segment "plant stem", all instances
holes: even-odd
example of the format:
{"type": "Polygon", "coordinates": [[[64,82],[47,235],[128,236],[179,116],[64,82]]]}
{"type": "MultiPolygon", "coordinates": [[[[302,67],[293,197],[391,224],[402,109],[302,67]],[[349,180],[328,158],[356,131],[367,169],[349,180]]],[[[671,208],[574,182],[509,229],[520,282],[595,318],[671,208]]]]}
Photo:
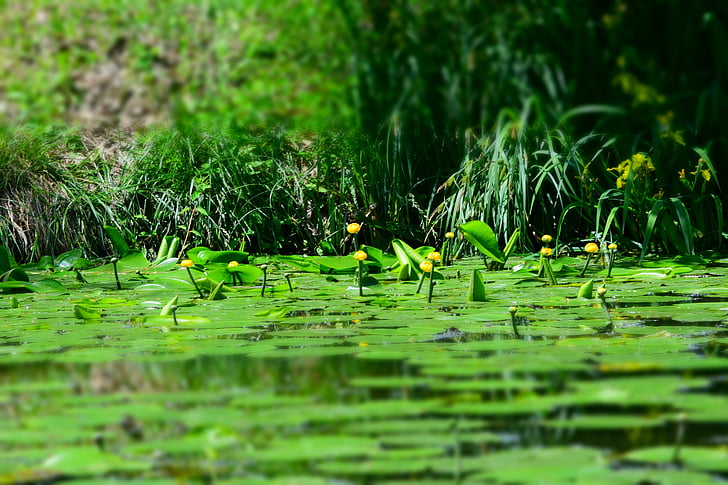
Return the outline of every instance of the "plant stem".
{"type": "Polygon", "coordinates": [[[548,257],[544,257],[543,256],[542,264],[542,268],[549,280],[549,285],[558,285],[555,275],[551,266],[550,261],[548,257]]]}
{"type": "Polygon", "coordinates": [[[446,238],[443,242],[441,251],[442,255],[442,262],[443,266],[448,266],[449,264],[449,246],[448,241],[446,238]]]}
{"type": "Polygon", "coordinates": [[[263,274],[263,281],[261,289],[261,297],[265,296],[264,295],[267,282],[267,265],[264,265],[260,268],[262,268],[263,274]]]}
{"type": "Polygon", "coordinates": [[[586,258],[585,264],[580,274],[580,277],[584,277],[586,271],[590,263],[592,256],[591,252],[587,254],[587,260],[586,258]]]}
{"type": "Polygon", "coordinates": [[[177,305],[173,305],[171,308],[174,324],[176,326],[178,326],[178,321],[176,316],[176,312],[178,308],[178,306],[177,305]]]}
{"type": "Polygon", "coordinates": [[[116,285],[117,290],[121,290],[122,289],[120,281],[118,274],[117,264],[118,260],[119,259],[115,257],[111,259],[111,261],[113,266],[116,285]]]}
{"type": "Polygon", "coordinates": [[[363,273],[364,265],[363,261],[359,260],[358,263],[358,273],[357,277],[359,290],[359,296],[362,297],[363,295],[363,273]]]}
{"type": "Polygon", "coordinates": [[[512,307],[509,311],[509,312],[511,316],[511,321],[514,334],[515,338],[520,338],[520,335],[517,326],[518,324],[516,315],[516,311],[517,311],[515,307],[512,307]]]}
{"type": "Polygon", "coordinates": [[[605,333],[610,333],[614,330],[613,320],[612,320],[608,305],[605,298],[604,293],[597,290],[597,294],[600,300],[606,316],[608,323],[602,330],[605,333]]]}
{"type": "Polygon", "coordinates": [[[293,292],[293,289],[292,284],[290,278],[290,274],[286,273],[285,276],[285,278],[287,282],[289,289],[290,292],[293,292]]]}
{"type": "Polygon", "coordinates": [[[189,277],[198,294],[200,298],[203,298],[204,296],[196,281],[191,272],[191,270],[188,266],[186,269],[189,277]]]}
{"type": "Polygon", "coordinates": [[[614,258],[616,255],[616,251],[614,250],[610,250],[608,258],[608,267],[607,278],[610,278],[612,270],[614,258]]]}
{"type": "Polygon", "coordinates": [[[433,268],[430,272],[429,284],[428,295],[428,303],[431,303],[433,294],[434,284],[434,265],[433,263],[433,268]]]}
{"type": "Polygon", "coordinates": [[[420,277],[417,289],[416,288],[415,294],[418,294],[421,290],[426,275],[424,271],[420,277]]]}

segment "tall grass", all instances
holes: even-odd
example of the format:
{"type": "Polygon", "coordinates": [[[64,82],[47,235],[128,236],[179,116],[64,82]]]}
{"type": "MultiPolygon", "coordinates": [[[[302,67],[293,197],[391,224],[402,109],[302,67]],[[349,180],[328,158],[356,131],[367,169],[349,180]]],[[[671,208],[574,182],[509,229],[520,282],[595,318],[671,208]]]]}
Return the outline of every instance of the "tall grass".
{"type": "Polygon", "coordinates": [[[201,244],[227,248],[244,246],[256,252],[277,253],[282,251],[337,252],[342,249],[344,221],[356,205],[346,167],[354,156],[352,142],[341,134],[309,139],[301,135],[274,130],[262,132],[202,132],[194,131],[166,132],[148,139],[141,145],[133,171],[127,175],[137,188],[129,192],[130,204],[137,212],[132,223],[137,233],[151,236],[178,235],[189,245],[201,244]]]}
{"type": "Polygon", "coordinates": [[[545,124],[536,103],[526,103],[521,113],[503,109],[491,133],[476,140],[460,168],[440,188],[446,198],[437,210],[432,223],[443,233],[471,220],[482,220],[488,222],[504,244],[512,232],[518,229],[522,233],[521,248],[532,248],[543,234],[558,234],[563,224],[560,214],[572,212],[567,236],[571,237],[588,232],[593,226],[594,220],[592,207],[601,191],[597,181],[590,172],[591,161],[587,154],[589,148],[600,145],[599,136],[588,136],[574,141],[568,133],[552,128],[545,124]]]}

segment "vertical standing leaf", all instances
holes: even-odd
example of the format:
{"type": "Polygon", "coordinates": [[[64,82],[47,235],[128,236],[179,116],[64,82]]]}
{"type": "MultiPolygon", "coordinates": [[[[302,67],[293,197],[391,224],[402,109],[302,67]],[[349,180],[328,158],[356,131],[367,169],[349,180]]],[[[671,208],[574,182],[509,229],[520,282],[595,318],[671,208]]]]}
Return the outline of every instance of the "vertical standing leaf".
{"type": "Polygon", "coordinates": [[[121,233],[117,228],[108,225],[104,225],[103,228],[106,232],[113,246],[119,254],[119,257],[122,257],[130,251],[130,247],[121,233]]]}
{"type": "Polygon", "coordinates": [[[485,286],[482,277],[480,273],[477,269],[473,269],[471,276],[468,297],[468,301],[486,301],[485,292],[485,286]]]}
{"type": "Polygon", "coordinates": [[[494,232],[489,225],[481,221],[470,221],[461,225],[459,228],[465,239],[472,243],[474,246],[486,256],[500,263],[504,263],[505,257],[498,245],[497,238],[494,232]]]}

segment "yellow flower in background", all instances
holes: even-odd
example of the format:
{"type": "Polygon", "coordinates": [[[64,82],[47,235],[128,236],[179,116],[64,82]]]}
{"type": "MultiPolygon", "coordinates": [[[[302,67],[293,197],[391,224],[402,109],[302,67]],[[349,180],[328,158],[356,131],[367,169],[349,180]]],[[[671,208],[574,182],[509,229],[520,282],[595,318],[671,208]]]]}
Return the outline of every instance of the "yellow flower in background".
{"type": "Polygon", "coordinates": [[[368,256],[366,252],[361,250],[357,251],[353,254],[354,259],[361,261],[365,260],[368,256]]]}
{"type": "Polygon", "coordinates": [[[686,178],[685,169],[681,169],[678,173],[680,181],[681,180],[685,180],[686,178]]]}
{"type": "Polygon", "coordinates": [[[548,257],[552,255],[553,254],[553,250],[551,248],[547,247],[542,247],[540,251],[540,254],[546,257],[548,257]]]}
{"type": "Polygon", "coordinates": [[[429,260],[425,260],[421,262],[419,266],[421,270],[428,273],[432,271],[433,267],[433,263],[429,260]]]}
{"type": "Polygon", "coordinates": [[[546,234],[541,237],[541,241],[546,244],[550,243],[553,239],[551,235],[546,234]]]}
{"type": "Polygon", "coordinates": [[[189,259],[185,259],[180,262],[180,266],[188,268],[193,266],[194,264],[194,262],[193,261],[189,259]]]}
{"type": "Polygon", "coordinates": [[[355,234],[359,232],[361,228],[361,225],[357,223],[349,223],[346,228],[347,232],[351,234],[355,234]]]}
{"type": "Polygon", "coordinates": [[[455,236],[454,232],[448,232],[445,234],[445,238],[449,239],[453,239],[455,236]]]}
{"type": "Polygon", "coordinates": [[[617,188],[622,188],[625,186],[631,172],[634,172],[634,177],[645,177],[648,173],[653,172],[655,168],[651,160],[651,158],[642,153],[635,153],[630,159],[623,161],[616,167],[609,168],[608,170],[618,172],[618,177],[616,181],[617,188]]]}
{"type": "Polygon", "coordinates": [[[240,265],[239,264],[237,261],[232,261],[228,263],[228,268],[236,267],[240,265]]]}
{"type": "Polygon", "coordinates": [[[427,255],[427,259],[434,262],[440,261],[441,258],[441,254],[438,252],[431,252],[427,255]]]}
{"type": "Polygon", "coordinates": [[[598,252],[599,250],[599,246],[595,243],[592,242],[585,245],[584,250],[588,253],[593,254],[598,252]]]}
{"type": "Polygon", "coordinates": [[[618,246],[617,245],[616,243],[611,243],[607,246],[609,250],[616,250],[618,246]]]}

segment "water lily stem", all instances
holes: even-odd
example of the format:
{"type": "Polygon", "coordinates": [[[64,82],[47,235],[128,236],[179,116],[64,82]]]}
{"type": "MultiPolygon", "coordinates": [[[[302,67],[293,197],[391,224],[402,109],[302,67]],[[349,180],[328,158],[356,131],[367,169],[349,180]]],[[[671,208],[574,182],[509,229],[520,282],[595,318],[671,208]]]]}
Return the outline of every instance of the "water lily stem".
{"type": "Polygon", "coordinates": [[[267,283],[267,265],[264,265],[260,268],[262,268],[263,274],[263,280],[261,290],[261,297],[263,297],[265,292],[265,290],[267,283]]]}
{"type": "Polygon", "coordinates": [[[293,289],[292,284],[290,278],[290,274],[286,273],[285,276],[285,278],[287,282],[289,288],[289,292],[293,292],[293,289]]]}
{"type": "Polygon", "coordinates": [[[518,323],[516,315],[517,309],[516,307],[512,307],[508,310],[511,316],[511,321],[514,334],[515,338],[520,338],[520,335],[517,327],[518,323]]]}
{"type": "Polygon", "coordinates": [[[176,314],[178,307],[177,305],[172,305],[171,309],[173,320],[175,326],[178,326],[178,322],[176,314]]]}
{"type": "Polygon", "coordinates": [[[192,274],[191,270],[188,266],[186,269],[189,277],[198,294],[200,298],[204,298],[204,296],[195,279],[192,274]]]}
{"type": "Polygon", "coordinates": [[[419,281],[415,294],[418,294],[421,290],[426,274],[427,273],[423,272],[420,277],[419,281]]]}
{"type": "Polygon", "coordinates": [[[608,257],[608,267],[607,278],[610,278],[612,270],[614,259],[616,255],[616,251],[614,250],[610,250],[608,257]]]}
{"type": "Polygon", "coordinates": [[[588,255],[587,253],[587,258],[585,262],[585,264],[580,274],[580,277],[584,277],[586,271],[590,263],[592,256],[592,255],[590,252],[588,255]]]}
{"type": "Polygon", "coordinates": [[[111,259],[111,261],[113,266],[116,285],[117,290],[121,290],[122,289],[120,281],[118,274],[117,264],[118,260],[119,259],[115,257],[111,259]]]}
{"type": "Polygon", "coordinates": [[[603,308],[608,322],[606,326],[601,330],[605,333],[610,333],[614,330],[613,320],[612,320],[608,305],[606,301],[605,296],[606,290],[603,288],[599,288],[597,291],[597,295],[600,300],[602,307],[603,308]]]}
{"type": "Polygon", "coordinates": [[[547,257],[542,256],[542,268],[544,272],[549,280],[549,285],[558,285],[552,266],[551,268],[550,259],[547,257]]]}
{"type": "Polygon", "coordinates": [[[358,263],[357,278],[359,291],[359,295],[360,297],[364,296],[363,293],[363,278],[364,264],[362,260],[359,260],[358,263]]]}
{"type": "Polygon", "coordinates": [[[434,277],[434,267],[430,273],[429,281],[428,298],[428,303],[431,303],[433,294],[434,284],[435,286],[434,277]]]}

